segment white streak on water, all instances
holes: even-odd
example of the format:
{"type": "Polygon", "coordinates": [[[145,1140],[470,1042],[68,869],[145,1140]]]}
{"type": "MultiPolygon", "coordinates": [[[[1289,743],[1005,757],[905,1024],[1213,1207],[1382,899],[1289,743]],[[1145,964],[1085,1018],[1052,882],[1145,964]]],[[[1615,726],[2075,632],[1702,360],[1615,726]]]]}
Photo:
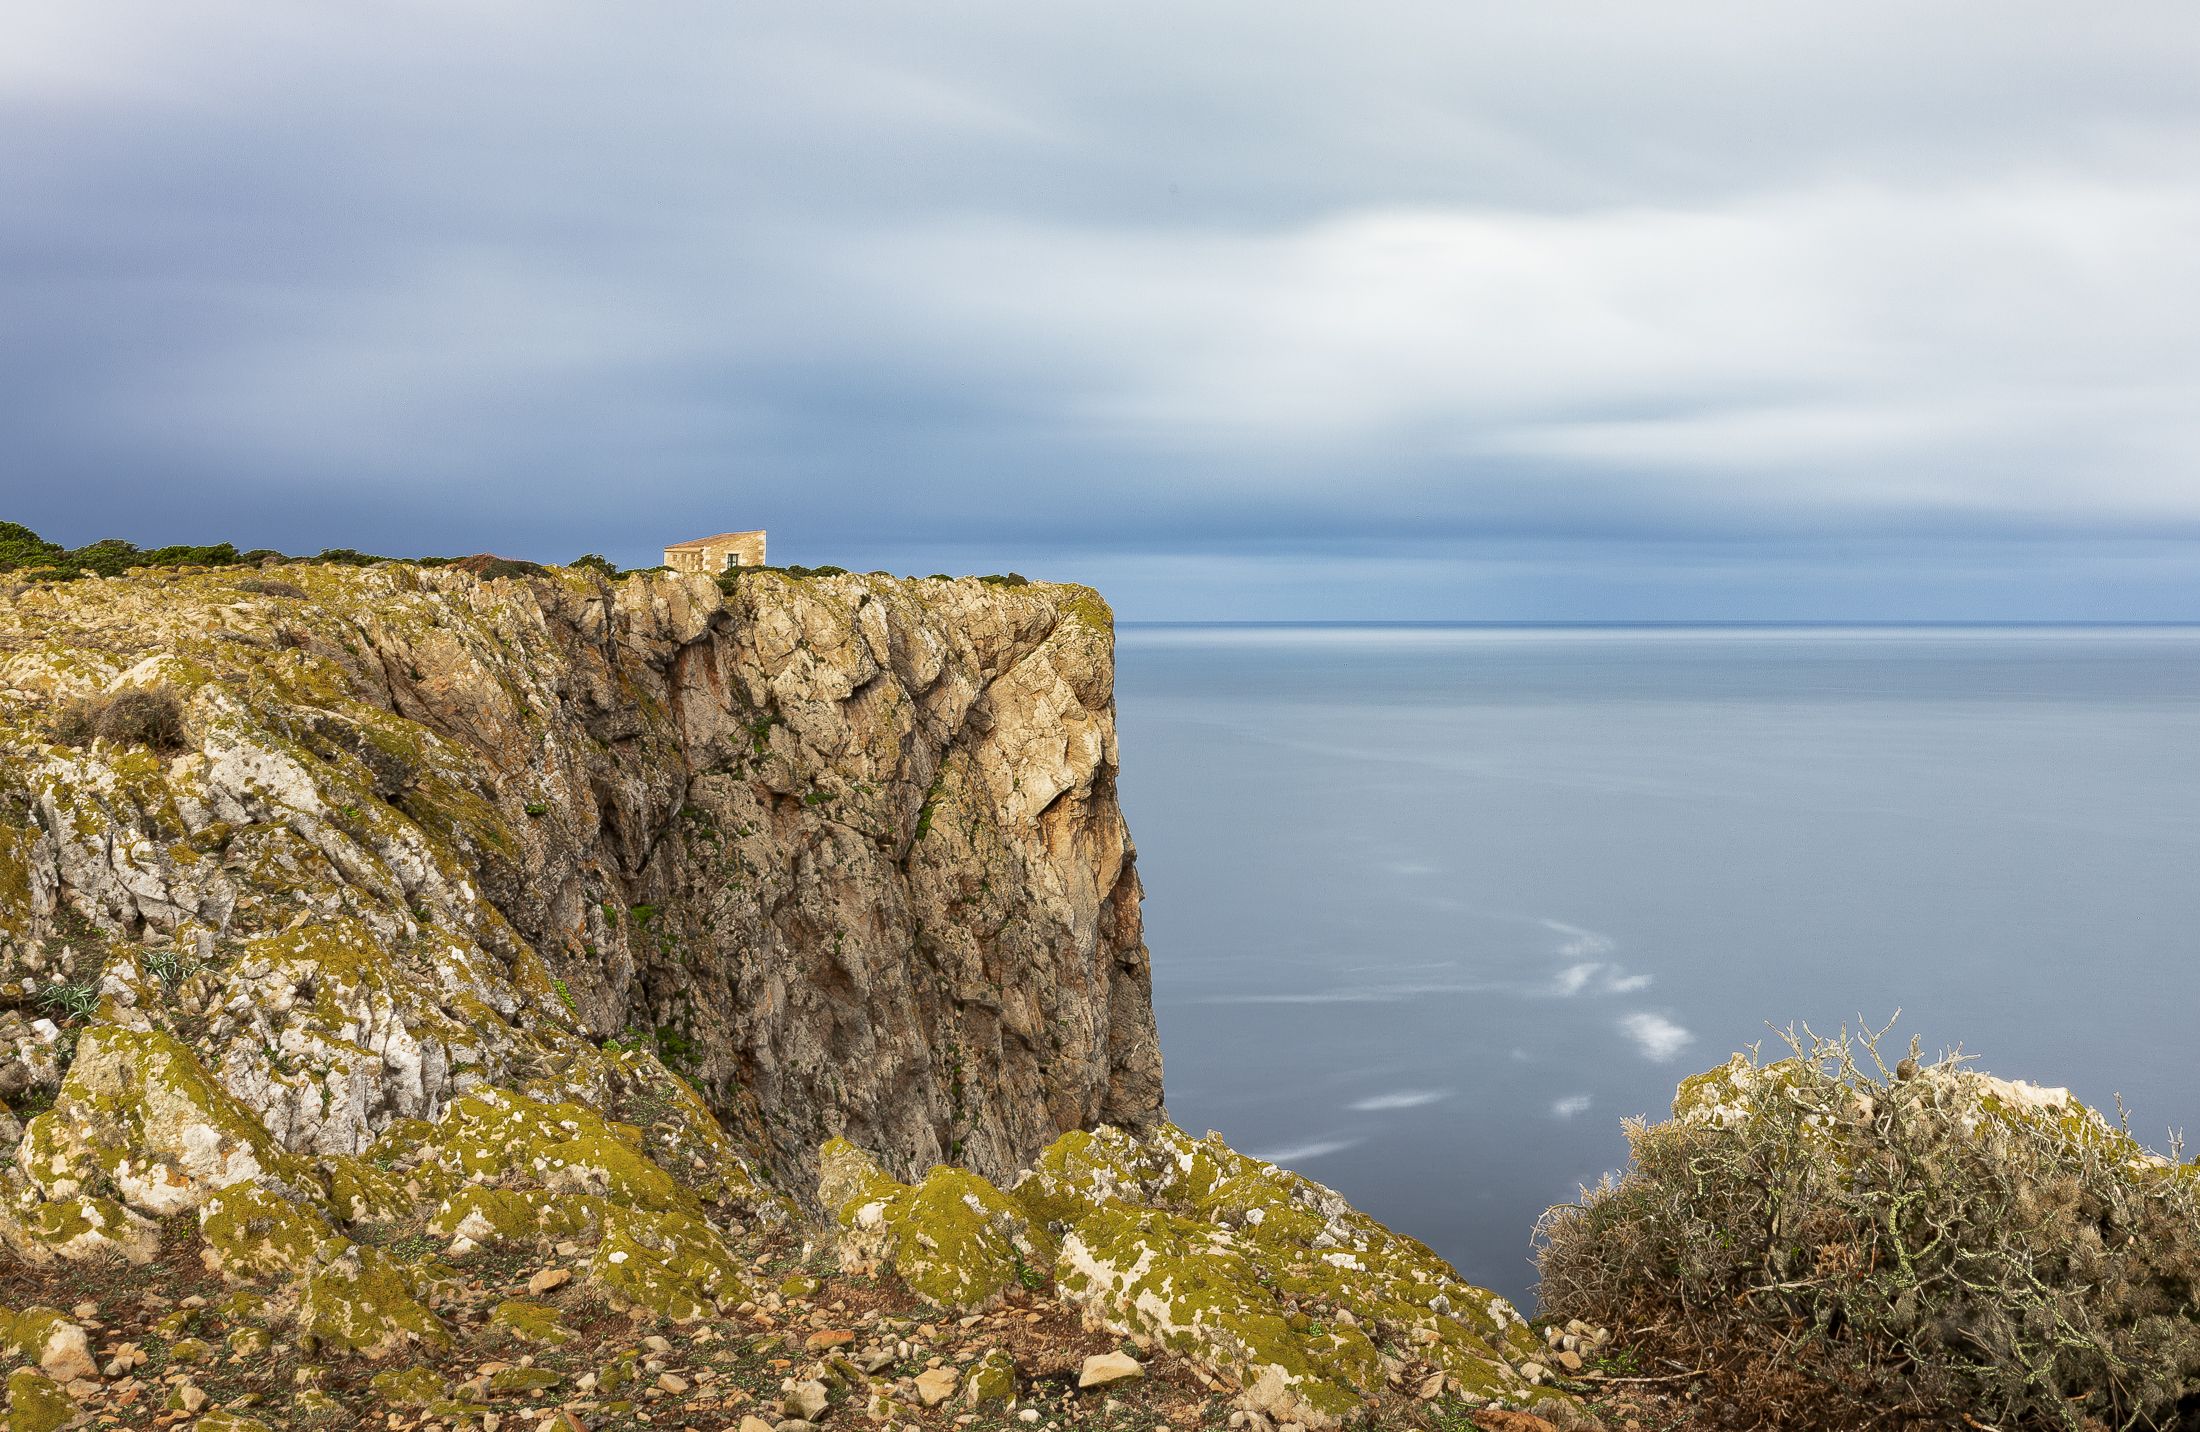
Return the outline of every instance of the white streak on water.
{"type": "Polygon", "coordinates": [[[1644,1057],[1655,1062],[1671,1061],[1684,1048],[1696,1040],[1693,1033],[1659,1014],[1643,1011],[1624,1016],[1616,1022],[1620,1032],[1633,1042],[1644,1057]]]}
{"type": "Polygon", "coordinates": [[[1438,1102],[1451,1096],[1451,1090],[1400,1090],[1371,1096],[1351,1103],[1348,1107],[1353,1111],[1370,1112],[1415,1108],[1438,1102]]]}
{"type": "Polygon", "coordinates": [[[1343,1151],[1359,1144],[1363,1140],[1356,1138],[1317,1140],[1254,1153],[1249,1156],[1258,1161],[1290,1167],[1343,1151]]]}

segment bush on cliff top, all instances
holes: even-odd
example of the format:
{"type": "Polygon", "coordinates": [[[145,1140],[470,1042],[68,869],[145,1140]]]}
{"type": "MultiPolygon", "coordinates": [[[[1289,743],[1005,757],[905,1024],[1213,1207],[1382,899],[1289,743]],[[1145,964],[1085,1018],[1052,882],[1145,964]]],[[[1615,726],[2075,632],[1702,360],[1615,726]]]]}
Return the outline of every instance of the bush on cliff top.
{"type": "Polygon", "coordinates": [[[1914,1053],[1891,1073],[1879,1060],[1876,1037],[1791,1035],[1795,1057],[1763,1066],[1748,1056],[1682,1084],[1672,1123],[1629,1122],[1633,1168],[1546,1216],[1538,1231],[1543,1311],[1633,1331],[1638,1348],[1707,1369],[1737,1426],[1776,1414],[1779,1426],[1947,1425],[2078,1429],[2200,1426],[2200,1168],[2153,1154],[2063,1092],[2007,1083],[1965,1069],[1956,1057],[1919,1069],[1914,1053]]]}

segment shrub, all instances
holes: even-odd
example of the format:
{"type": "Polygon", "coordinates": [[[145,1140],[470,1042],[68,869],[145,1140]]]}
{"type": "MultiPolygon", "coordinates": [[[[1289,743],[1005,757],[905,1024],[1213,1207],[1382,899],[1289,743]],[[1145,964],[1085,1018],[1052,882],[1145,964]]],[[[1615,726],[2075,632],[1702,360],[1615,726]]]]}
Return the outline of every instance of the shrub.
{"type": "Polygon", "coordinates": [[[601,554],[587,553],[575,559],[569,564],[571,568],[595,572],[607,578],[614,578],[619,575],[617,567],[601,554]]]}
{"type": "Polygon", "coordinates": [[[18,523],[0,521],[0,571],[20,568],[50,568],[64,556],[65,550],[57,544],[46,541],[30,529],[18,523]]]}
{"type": "Polygon", "coordinates": [[[177,752],[187,747],[181,702],[171,693],[160,689],[129,689],[104,698],[72,702],[59,709],[51,727],[54,740],[80,748],[99,738],[120,745],[140,745],[157,752],[177,752]]]}
{"type": "Polygon", "coordinates": [[[158,689],[132,689],[117,693],[107,699],[98,718],[97,731],[101,738],[120,744],[141,745],[156,751],[175,751],[183,749],[186,744],[181,703],[171,692],[158,689]]]}
{"type": "Polygon", "coordinates": [[[266,549],[240,554],[231,542],[207,545],[168,545],[146,551],[123,539],[105,539],[71,551],[44,539],[20,523],[0,522],[0,570],[33,569],[30,575],[43,580],[70,580],[87,570],[102,576],[117,576],[134,567],[227,566],[255,563],[265,558],[281,556],[266,549]]]}
{"type": "Polygon", "coordinates": [[[1903,1423],[2069,1429],[2169,1427],[2200,1404],[2200,1168],[2156,1155],[2062,1091],[2006,1083],[1967,1069],[1956,1056],[1919,1068],[1915,1051],[1890,1074],[1878,1056],[1878,1034],[1789,1035],[1794,1057],[1761,1066],[1752,1054],[1682,1084],[1671,1123],[1627,1125],[1634,1165],[1623,1175],[1546,1214],[1537,1231],[1543,1313],[1636,1330],[1639,1349],[1705,1367],[1735,1425],[1842,1428],[1903,1423]]]}
{"type": "Polygon", "coordinates": [[[100,704],[95,701],[76,700],[66,703],[56,712],[51,725],[51,733],[54,740],[61,744],[79,748],[89,745],[96,737],[100,704]]]}
{"type": "Polygon", "coordinates": [[[305,598],[306,592],[294,583],[276,579],[246,578],[236,582],[236,589],[245,593],[291,598],[305,598]]]}
{"type": "Polygon", "coordinates": [[[1017,587],[1029,585],[1028,579],[1018,573],[1012,571],[1006,574],[991,574],[978,577],[981,582],[990,585],[1017,587]]]}
{"type": "Polygon", "coordinates": [[[244,560],[232,543],[224,543],[202,546],[176,545],[166,546],[142,553],[137,564],[151,566],[231,566],[239,564],[244,560]]]}

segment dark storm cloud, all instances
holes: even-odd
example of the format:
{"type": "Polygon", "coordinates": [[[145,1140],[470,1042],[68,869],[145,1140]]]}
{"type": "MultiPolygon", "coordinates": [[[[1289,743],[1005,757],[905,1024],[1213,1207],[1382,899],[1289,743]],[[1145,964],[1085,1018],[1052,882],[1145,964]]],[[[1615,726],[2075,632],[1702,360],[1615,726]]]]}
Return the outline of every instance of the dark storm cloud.
{"type": "Polygon", "coordinates": [[[669,530],[768,523],[788,559],[952,569],[952,560],[1109,576],[1137,614],[1404,602],[1394,615],[1574,608],[1591,591],[1625,612],[1831,614],[1908,590],[1924,614],[2189,615],[2200,513],[2200,18],[2170,4],[2127,8],[2113,26],[2063,7],[1010,5],[597,6],[453,4],[17,7],[0,28],[0,414],[9,514],[74,542],[102,535],[644,559],[669,530]]]}

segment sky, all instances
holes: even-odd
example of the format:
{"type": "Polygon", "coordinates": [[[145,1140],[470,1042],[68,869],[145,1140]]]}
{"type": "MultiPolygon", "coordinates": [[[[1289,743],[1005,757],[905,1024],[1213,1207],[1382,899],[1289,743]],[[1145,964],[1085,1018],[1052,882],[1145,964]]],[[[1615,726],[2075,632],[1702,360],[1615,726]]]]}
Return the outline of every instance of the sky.
{"type": "Polygon", "coordinates": [[[1511,3],[1083,0],[273,4],[27,0],[0,17],[0,515],[72,544],[96,538],[653,562],[664,541],[763,525],[777,562],[1091,580],[1127,619],[2200,620],[2200,9],[2185,3],[1511,3]]]}

